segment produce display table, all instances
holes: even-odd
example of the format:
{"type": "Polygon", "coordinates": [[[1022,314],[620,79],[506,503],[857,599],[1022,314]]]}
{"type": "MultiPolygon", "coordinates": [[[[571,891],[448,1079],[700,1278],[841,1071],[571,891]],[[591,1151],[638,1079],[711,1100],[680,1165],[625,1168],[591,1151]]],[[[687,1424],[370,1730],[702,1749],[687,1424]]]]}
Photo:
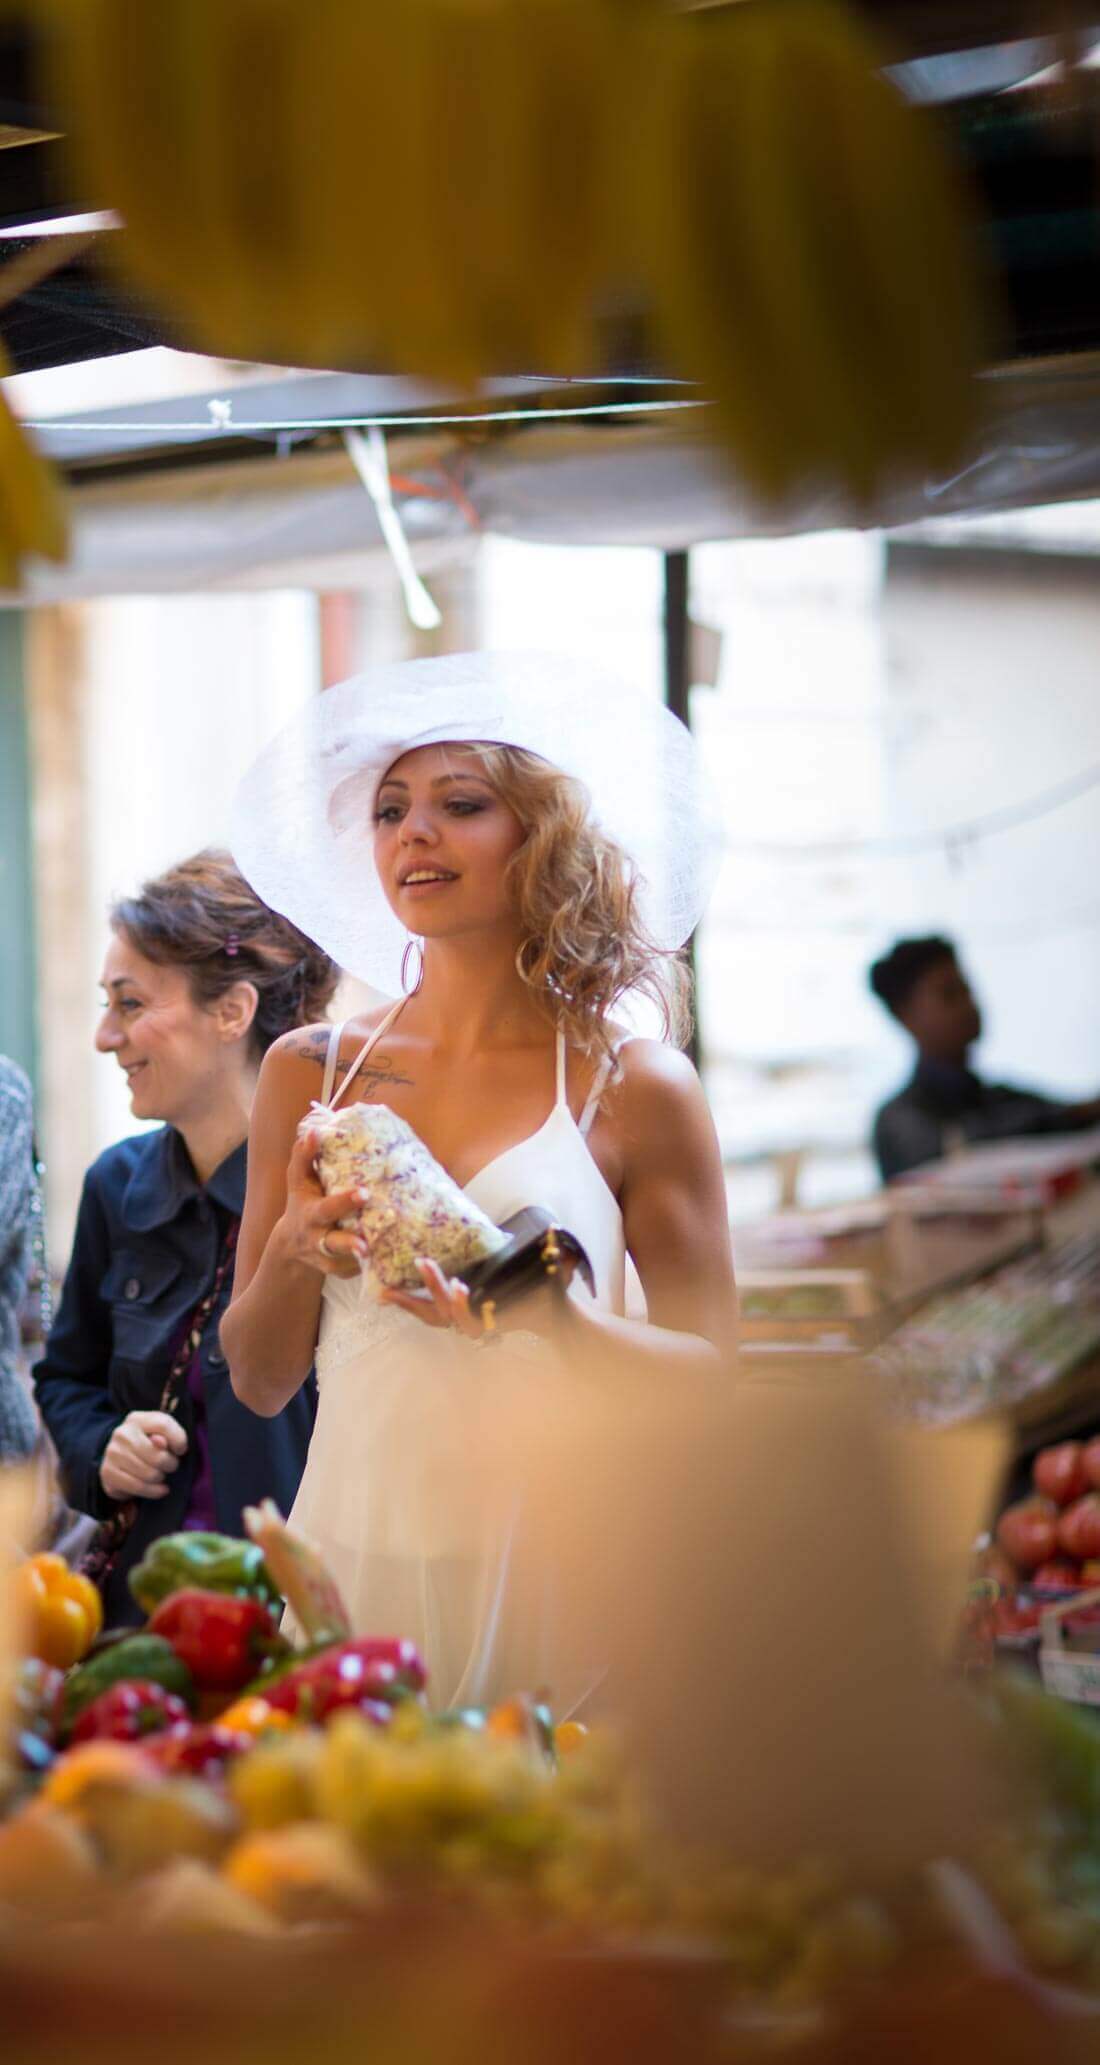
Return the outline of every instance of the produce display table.
{"type": "Polygon", "coordinates": [[[962,1186],[900,1186],[862,1205],[831,1213],[791,1214],[746,1230],[740,1245],[745,1367],[756,1374],[778,1355],[827,1360],[835,1354],[869,1349],[918,1418],[944,1425],[996,1410],[1015,1425],[1021,1456],[1057,1439],[1100,1427],[1100,1183],[1089,1169],[1059,1170],[1056,1161],[1039,1186],[1022,1196],[970,1193],[962,1186]]]}
{"type": "MultiPolygon", "coordinates": [[[[1034,1396],[1022,1402],[1012,1415],[1022,1442],[1034,1447],[1100,1427],[1100,1344],[1034,1396]]],[[[1094,1180],[1073,1196],[1053,1206],[1048,1215],[1052,1235],[1060,1239],[1091,1238],[1100,1241],[1100,1180],[1094,1180]]],[[[1088,1295],[1095,1298],[1099,1289],[1095,1275],[1088,1295]]]]}
{"type": "Polygon", "coordinates": [[[931,1297],[966,1285],[1040,1247],[1043,1236],[1042,1214],[1033,1209],[891,1193],[836,1212],[788,1215],[743,1229],[737,1245],[743,1340],[747,1354],[874,1346],[931,1297]]]}

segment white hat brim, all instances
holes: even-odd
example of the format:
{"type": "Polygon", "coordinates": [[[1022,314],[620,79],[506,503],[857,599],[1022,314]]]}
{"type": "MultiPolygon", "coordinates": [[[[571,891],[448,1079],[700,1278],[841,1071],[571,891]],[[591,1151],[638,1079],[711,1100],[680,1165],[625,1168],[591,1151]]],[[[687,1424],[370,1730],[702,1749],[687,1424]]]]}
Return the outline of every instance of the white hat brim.
{"type": "Polygon", "coordinates": [[[298,711],[257,759],[237,789],[230,842],[240,869],[262,899],[320,945],[343,969],[383,992],[396,994],[407,934],[388,904],[373,862],[374,800],[381,777],[403,753],[427,744],[475,741],[524,747],[585,784],[597,825],[623,848],[639,871],[642,920],[658,945],[671,951],[686,942],[702,915],[720,859],[722,835],[718,802],[690,733],[664,706],[567,657],[525,653],[477,653],[406,662],[371,670],[322,692],[298,711]]]}

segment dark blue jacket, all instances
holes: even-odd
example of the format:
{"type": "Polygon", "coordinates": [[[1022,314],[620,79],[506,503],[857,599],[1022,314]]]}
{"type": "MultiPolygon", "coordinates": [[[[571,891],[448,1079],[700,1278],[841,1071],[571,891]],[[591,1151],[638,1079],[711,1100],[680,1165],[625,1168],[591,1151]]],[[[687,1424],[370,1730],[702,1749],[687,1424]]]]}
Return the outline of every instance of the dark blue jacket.
{"type": "MultiPolygon", "coordinates": [[[[156,1410],[186,1322],[212,1285],[226,1229],[243,1208],[246,1154],[243,1144],[201,1186],[179,1133],[169,1127],[123,1140],[102,1153],[85,1179],[71,1260],[44,1356],[33,1371],[38,1402],[60,1458],[64,1488],[71,1505],[101,1519],[116,1509],[99,1482],[99,1465],[110,1434],[131,1409],[156,1410]]],[[[283,1411],[272,1419],[257,1416],[235,1398],[217,1330],[232,1289],[231,1269],[199,1348],[218,1529],[241,1534],[242,1508],[269,1496],[288,1513],[304,1466],[317,1407],[313,1376],[283,1411]]],[[[182,1527],[193,1477],[193,1441],[161,1499],[138,1501],[138,1515],[106,1588],[105,1605],[108,1625],[141,1620],[124,1578],[152,1540],[182,1527]]],[[[179,1417],[189,1436],[192,1431],[192,1403],[185,1389],[179,1417]]]]}

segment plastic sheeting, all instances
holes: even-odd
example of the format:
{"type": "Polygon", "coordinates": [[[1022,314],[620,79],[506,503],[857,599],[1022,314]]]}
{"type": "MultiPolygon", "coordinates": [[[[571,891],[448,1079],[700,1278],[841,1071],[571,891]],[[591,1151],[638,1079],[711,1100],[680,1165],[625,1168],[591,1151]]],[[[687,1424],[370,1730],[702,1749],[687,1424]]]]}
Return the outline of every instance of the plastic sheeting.
{"type": "MultiPolygon", "coordinates": [[[[43,604],[116,595],[273,587],[354,590],[396,580],[371,503],[343,454],[291,461],[273,459],[134,478],[73,494],[73,550],[67,566],[35,565],[22,594],[0,598],[8,605],[43,604]]],[[[405,506],[404,519],[422,571],[429,572],[471,550],[470,528],[454,506],[427,502],[405,506]]]]}
{"type": "MultiPolygon", "coordinates": [[[[472,547],[479,529],[530,542],[681,549],[724,539],[775,537],[819,530],[905,526],[1100,496],[1100,357],[1043,364],[988,379],[989,424],[969,463],[952,477],[899,488],[867,516],[826,495],[806,497],[778,512],[767,512],[745,495],[704,434],[706,409],[687,415],[498,429],[476,441],[460,429],[390,437],[390,466],[397,480],[422,479],[421,495],[396,485],[398,506],[422,571],[472,547]],[[461,496],[449,493],[444,461],[461,467],[461,496]]],[[[345,454],[313,450],[127,476],[74,491],[74,551],[67,567],[35,567],[22,600],[41,603],[113,594],[263,585],[355,588],[393,577],[375,513],[345,454]]]]}

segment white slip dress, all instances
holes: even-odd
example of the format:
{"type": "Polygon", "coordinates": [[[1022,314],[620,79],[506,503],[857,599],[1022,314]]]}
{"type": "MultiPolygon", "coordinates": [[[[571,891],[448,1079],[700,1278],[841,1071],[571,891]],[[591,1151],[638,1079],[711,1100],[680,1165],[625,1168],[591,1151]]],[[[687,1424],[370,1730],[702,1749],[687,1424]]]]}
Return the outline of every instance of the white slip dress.
{"type": "MultiPolygon", "coordinates": [[[[378,1303],[367,1278],[325,1277],[316,1360],[319,1402],[314,1434],[290,1521],[319,1548],[346,1601],[357,1633],[411,1637],[424,1655],[434,1709],[488,1705],[517,1691],[546,1691],[558,1718],[577,1709],[600,1675],[590,1661],[570,1654],[569,1630],[555,1613],[552,1570],[521,1578],[522,1499],[496,1469],[486,1470],[494,1416],[511,1385],[538,1383],[554,1412],[556,1354],[543,1339],[513,1331],[490,1350],[454,1331],[431,1328],[399,1308],[378,1303]]],[[[567,1100],[565,1041],[559,1030],[556,1041],[556,1096],[539,1129],[496,1156],[464,1188],[496,1224],[527,1207],[542,1206],[581,1240],[593,1265],[596,1303],[617,1314],[624,1310],[626,1255],[621,1211],[585,1140],[616,1058],[601,1065],[579,1121],[567,1100]]],[[[342,1026],[333,1028],[320,1103],[337,1104],[400,1009],[403,998],[371,1034],[333,1095],[342,1026]]],[[[586,1299],[588,1290],[574,1281],[569,1296],[586,1299]]]]}

